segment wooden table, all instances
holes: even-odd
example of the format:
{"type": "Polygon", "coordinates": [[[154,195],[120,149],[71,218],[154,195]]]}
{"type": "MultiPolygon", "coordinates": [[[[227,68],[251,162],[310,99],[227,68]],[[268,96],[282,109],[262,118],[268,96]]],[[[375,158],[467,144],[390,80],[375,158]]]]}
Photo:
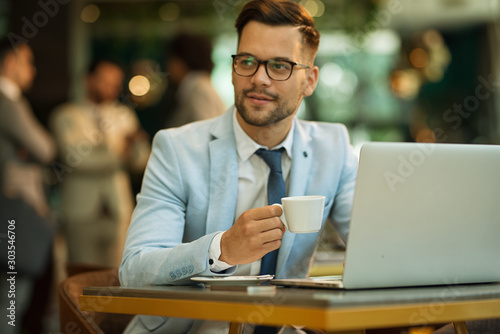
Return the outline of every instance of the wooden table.
{"type": "Polygon", "coordinates": [[[105,287],[86,287],[80,299],[80,310],[115,313],[140,314],[223,321],[232,322],[230,333],[238,333],[239,323],[253,323],[271,325],[291,324],[323,329],[330,333],[364,333],[365,329],[371,329],[404,326],[419,326],[451,322],[455,322],[457,333],[467,333],[464,321],[493,318],[500,318],[500,284],[489,284],[362,290],[349,291],[287,288],[278,288],[273,292],[226,291],[214,290],[201,286],[160,286],[140,288],[105,287]]]}

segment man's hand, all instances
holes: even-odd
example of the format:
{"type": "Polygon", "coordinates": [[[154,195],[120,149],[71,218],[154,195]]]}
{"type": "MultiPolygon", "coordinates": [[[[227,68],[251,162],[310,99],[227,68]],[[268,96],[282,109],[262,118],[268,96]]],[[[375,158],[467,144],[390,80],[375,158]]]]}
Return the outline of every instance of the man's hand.
{"type": "Polygon", "coordinates": [[[279,218],[282,213],[282,209],[278,206],[272,205],[246,211],[237,219],[233,226],[222,235],[221,242],[221,255],[218,259],[232,265],[251,263],[261,258],[267,253],[279,248],[281,245],[281,240],[286,229],[279,218]]]}

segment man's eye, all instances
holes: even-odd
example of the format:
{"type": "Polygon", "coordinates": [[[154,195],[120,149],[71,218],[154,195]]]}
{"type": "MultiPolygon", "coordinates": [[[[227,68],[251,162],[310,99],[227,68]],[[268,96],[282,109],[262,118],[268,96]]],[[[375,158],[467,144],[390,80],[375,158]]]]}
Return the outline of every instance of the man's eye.
{"type": "Polygon", "coordinates": [[[253,59],[245,59],[241,60],[241,65],[244,66],[251,66],[255,65],[256,61],[253,59]]]}
{"type": "Polygon", "coordinates": [[[272,69],[275,70],[288,70],[290,68],[290,64],[289,64],[285,62],[272,62],[271,65],[272,69]]]}

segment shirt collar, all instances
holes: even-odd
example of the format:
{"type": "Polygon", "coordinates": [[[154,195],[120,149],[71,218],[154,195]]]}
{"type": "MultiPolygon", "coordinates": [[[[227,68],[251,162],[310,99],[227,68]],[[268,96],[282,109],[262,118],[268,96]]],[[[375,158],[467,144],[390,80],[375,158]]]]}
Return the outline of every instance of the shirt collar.
{"type": "Polygon", "coordinates": [[[0,77],[0,91],[6,96],[10,99],[15,101],[16,100],[20,99],[21,95],[21,91],[19,87],[11,80],[5,77],[1,76],[0,77]]]}
{"type": "MultiPolygon", "coordinates": [[[[233,115],[233,128],[235,136],[236,142],[236,146],[239,157],[242,161],[248,160],[257,150],[261,148],[268,149],[267,147],[260,145],[251,139],[244,131],[241,127],[237,120],[236,113],[237,111],[235,107],[233,115]]],[[[287,135],[283,142],[275,147],[271,148],[272,150],[277,149],[283,147],[288,156],[292,159],[293,134],[295,126],[295,121],[293,121],[290,130],[287,135]]]]}

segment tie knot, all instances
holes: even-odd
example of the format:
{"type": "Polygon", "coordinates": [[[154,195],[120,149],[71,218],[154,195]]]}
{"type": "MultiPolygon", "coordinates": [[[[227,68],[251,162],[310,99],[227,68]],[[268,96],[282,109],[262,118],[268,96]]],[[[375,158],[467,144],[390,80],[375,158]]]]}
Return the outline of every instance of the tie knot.
{"type": "Polygon", "coordinates": [[[281,149],[275,150],[257,149],[256,154],[263,159],[270,168],[272,172],[282,173],[281,164],[281,159],[284,148],[279,148],[281,149]]]}

